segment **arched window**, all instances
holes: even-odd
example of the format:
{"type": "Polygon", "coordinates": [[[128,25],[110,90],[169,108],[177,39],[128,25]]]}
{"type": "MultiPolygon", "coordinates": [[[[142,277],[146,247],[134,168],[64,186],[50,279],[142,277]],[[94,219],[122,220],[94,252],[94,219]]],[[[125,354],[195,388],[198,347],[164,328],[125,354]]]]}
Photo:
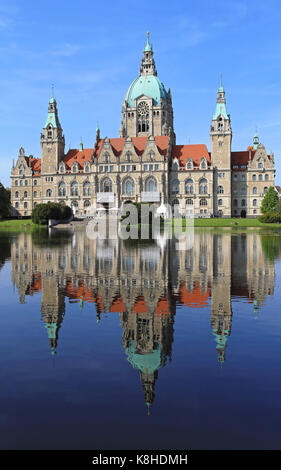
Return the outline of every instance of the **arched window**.
{"type": "Polygon", "coordinates": [[[241,194],[245,195],[247,190],[246,191],[246,187],[244,185],[241,189],[241,194]]]}
{"type": "Polygon", "coordinates": [[[58,195],[61,196],[65,196],[66,194],[66,185],[63,181],[59,183],[58,188],[58,195]]]}
{"type": "Polygon", "coordinates": [[[60,173],[64,173],[65,171],[65,166],[64,162],[61,162],[59,167],[59,171],[60,173]]]}
{"type": "Polygon", "coordinates": [[[185,193],[188,194],[192,194],[194,193],[194,189],[193,180],[190,178],[188,178],[185,182],[185,193]]]}
{"type": "Polygon", "coordinates": [[[265,174],[265,181],[269,181],[269,175],[267,174],[265,174]]]}
{"type": "Polygon", "coordinates": [[[154,161],[155,157],[155,155],[153,151],[150,151],[149,154],[149,159],[150,161],[154,161]]]}
{"type": "Polygon", "coordinates": [[[263,181],[263,175],[261,174],[259,174],[259,181],[263,181]]]}
{"type": "Polygon", "coordinates": [[[217,188],[217,194],[223,194],[224,193],[224,189],[223,186],[219,185],[217,188]]]}
{"type": "Polygon", "coordinates": [[[47,189],[46,194],[47,197],[51,197],[52,195],[52,190],[51,189],[47,189]]]}
{"type": "Polygon", "coordinates": [[[172,170],[178,170],[179,167],[178,162],[177,160],[174,160],[172,164],[172,170]]]}
{"type": "Polygon", "coordinates": [[[75,181],[74,180],[71,184],[71,196],[78,196],[79,192],[78,183],[75,181]]]}
{"type": "Polygon", "coordinates": [[[253,206],[257,206],[257,199],[254,199],[253,202],[253,206]]]}
{"type": "Polygon", "coordinates": [[[265,195],[266,193],[268,189],[268,188],[269,187],[265,186],[263,191],[264,193],[265,195]]]}
{"type": "Polygon", "coordinates": [[[15,193],[15,198],[18,198],[19,196],[19,192],[17,190],[15,193]]]}
{"type": "Polygon", "coordinates": [[[203,178],[199,181],[199,194],[207,194],[208,192],[208,184],[207,179],[203,178]]]}
{"type": "Polygon", "coordinates": [[[91,204],[89,200],[85,200],[84,203],[84,207],[90,207],[91,204]]]}
{"type": "Polygon", "coordinates": [[[253,187],[253,194],[257,194],[257,187],[253,187]]]}
{"type": "Polygon", "coordinates": [[[147,103],[143,101],[141,101],[138,105],[137,111],[138,121],[138,132],[145,132],[149,131],[149,107],[147,103]]]}
{"type": "Polygon", "coordinates": [[[252,177],[252,181],[256,181],[256,174],[253,174],[252,177]]]}
{"type": "Polygon", "coordinates": [[[223,130],[223,121],[221,117],[219,117],[218,120],[218,130],[221,131],[223,130]]]}
{"type": "Polygon", "coordinates": [[[193,163],[192,159],[189,158],[187,162],[186,167],[187,169],[192,170],[193,168],[193,163]]]}
{"type": "Polygon", "coordinates": [[[193,205],[193,199],[191,198],[187,198],[186,204],[189,205],[193,205]]]}
{"type": "Polygon", "coordinates": [[[18,208],[19,207],[19,203],[17,201],[15,204],[15,208],[18,208]]]}
{"type": "Polygon", "coordinates": [[[127,162],[131,162],[131,153],[129,150],[126,154],[126,160],[127,162]]]}
{"type": "Polygon", "coordinates": [[[28,195],[27,191],[24,191],[24,198],[28,197],[28,195]]]}
{"type": "Polygon", "coordinates": [[[21,176],[24,172],[24,165],[22,164],[20,164],[19,169],[19,174],[21,174],[21,176]]]}
{"type": "Polygon", "coordinates": [[[237,199],[234,199],[233,203],[234,207],[237,207],[238,203],[237,199]]]}
{"type": "Polygon", "coordinates": [[[18,186],[18,180],[15,180],[15,186],[18,186]]]}
{"type": "Polygon", "coordinates": [[[29,185],[28,184],[28,180],[25,180],[25,186],[29,185]]]}
{"type": "Polygon", "coordinates": [[[172,194],[178,194],[179,192],[179,188],[180,184],[178,179],[174,179],[172,182],[171,187],[172,194]]]}
{"type": "Polygon", "coordinates": [[[108,178],[104,178],[101,183],[101,192],[112,192],[112,183],[110,179],[108,178]]]}
{"type": "Polygon", "coordinates": [[[201,198],[200,201],[200,206],[207,206],[207,199],[205,198],[201,198]]]}
{"type": "Polygon", "coordinates": [[[90,172],[90,163],[88,162],[86,162],[84,166],[84,172],[86,173],[90,172]]]}
{"type": "Polygon", "coordinates": [[[246,201],[247,200],[243,199],[241,201],[241,206],[244,207],[246,206],[246,201]]]}
{"type": "Polygon", "coordinates": [[[260,162],[259,161],[258,166],[259,169],[263,168],[263,166],[262,162],[260,162]]]}
{"type": "Polygon", "coordinates": [[[47,133],[47,137],[50,138],[52,138],[52,127],[53,126],[49,125],[47,133]]]}
{"type": "Polygon", "coordinates": [[[223,205],[223,203],[222,199],[219,199],[218,201],[218,205],[221,206],[223,205]]]}
{"type": "Polygon", "coordinates": [[[24,208],[27,208],[27,202],[24,202],[24,208]]]}
{"type": "Polygon", "coordinates": [[[130,178],[126,178],[123,182],[123,194],[129,195],[129,196],[134,194],[135,190],[135,186],[134,181],[130,178]]]}
{"type": "Polygon", "coordinates": [[[37,199],[37,191],[34,191],[33,195],[35,199],[36,197],[37,199]]]}
{"type": "Polygon", "coordinates": [[[90,196],[91,194],[91,188],[90,181],[89,183],[88,181],[84,183],[83,188],[83,195],[86,196],[90,196]]]}
{"type": "Polygon", "coordinates": [[[157,183],[155,179],[156,178],[150,177],[146,180],[145,185],[145,191],[152,192],[156,192],[157,190],[157,183]]]}

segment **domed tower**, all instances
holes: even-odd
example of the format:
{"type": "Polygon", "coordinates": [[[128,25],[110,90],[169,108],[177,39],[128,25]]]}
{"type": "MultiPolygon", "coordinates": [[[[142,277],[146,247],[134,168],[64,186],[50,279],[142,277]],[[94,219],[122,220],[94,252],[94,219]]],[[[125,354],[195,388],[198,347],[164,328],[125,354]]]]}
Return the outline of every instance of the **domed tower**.
{"type": "Polygon", "coordinates": [[[119,133],[121,137],[126,137],[147,136],[151,135],[155,136],[168,135],[174,136],[173,123],[173,114],[172,101],[170,89],[167,92],[163,84],[158,78],[154,59],[152,45],[149,40],[149,33],[147,33],[147,41],[144,48],[142,60],[138,77],[131,84],[126,94],[122,107],[122,119],[119,133]]]}

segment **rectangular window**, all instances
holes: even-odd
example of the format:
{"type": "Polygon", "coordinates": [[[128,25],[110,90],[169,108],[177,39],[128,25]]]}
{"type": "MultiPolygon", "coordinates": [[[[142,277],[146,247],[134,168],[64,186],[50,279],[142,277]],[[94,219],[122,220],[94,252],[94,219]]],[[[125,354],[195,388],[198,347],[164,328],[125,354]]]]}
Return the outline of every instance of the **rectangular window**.
{"type": "Polygon", "coordinates": [[[153,164],[150,164],[149,167],[149,171],[153,171],[153,164]]]}
{"type": "Polygon", "coordinates": [[[131,165],[127,165],[127,170],[128,172],[131,171],[131,165]]]}
{"type": "Polygon", "coordinates": [[[148,165],[146,164],[144,164],[144,171],[147,171],[148,167],[148,165]]]}
{"type": "Polygon", "coordinates": [[[124,165],[121,166],[121,170],[123,173],[126,169],[126,166],[124,165]]]}
{"type": "Polygon", "coordinates": [[[104,168],[104,172],[108,172],[108,166],[105,166],[104,168]]]}
{"type": "Polygon", "coordinates": [[[136,171],[136,165],[133,165],[132,168],[133,171],[136,171]]]}
{"type": "Polygon", "coordinates": [[[159,164],[155,164],[155,171],[158,171],[159,169],[159,164]]]}
{"type": "Polygon", "coordinates": [[[103,166],[100,166],[99,169],[100,172],[103,172],[103,166]]]}
{"type": "Polygon", "coordinates": [[[110,167],[110,172],[113,172],[114,170],[114,166],[112,164],[110,167]]]}

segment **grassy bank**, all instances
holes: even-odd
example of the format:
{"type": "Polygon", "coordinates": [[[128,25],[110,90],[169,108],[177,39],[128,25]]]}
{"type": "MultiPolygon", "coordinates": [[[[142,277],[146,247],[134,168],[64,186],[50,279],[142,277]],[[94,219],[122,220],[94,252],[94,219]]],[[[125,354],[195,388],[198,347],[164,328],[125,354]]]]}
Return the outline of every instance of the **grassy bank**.
{"type": "Polygon", "coordinates": [[[0,231],[18,231],[31,230],[41,228],[39,225],[35,224],[30,220],[32,219],[17,219],[13,220],[0,220],[0,231]]]}
{"type": "MultiPolygon", "coordinates": [[[[227,219],[219,218],[198,218],[194,220],[194,226],[197,227],[245,227],[268,228],[276,228],[281,229],[281,224],[271,223],[261,223],[258,219],[238,218],[231,218],[227,219]]],[[[174,225],[180,225],[183,219],[174,219],[174,225]]],[[[185,226],[185,218],[183,221],[183,226],[185,226]]]]}

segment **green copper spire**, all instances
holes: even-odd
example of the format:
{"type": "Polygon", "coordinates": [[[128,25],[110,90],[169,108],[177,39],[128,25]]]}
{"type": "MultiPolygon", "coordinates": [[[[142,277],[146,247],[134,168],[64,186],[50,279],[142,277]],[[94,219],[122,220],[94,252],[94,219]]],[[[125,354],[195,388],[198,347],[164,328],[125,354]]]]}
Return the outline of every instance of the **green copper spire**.
{"type": "Polygon", "coordinates": [[[146,52],[152,51],[152,46],[149,41],[149,32],[147,32],[147,40],[144,50],[146,52]]]}
{"type": "Polygon", "coordinates": [[[53,94],[53,85],[52,87],[52,96],[49,101],[48,112],[48,113],[44,128],[47,128],[49,124],[51,124],[53,128],[57,128],[61,129],[61,127],[58,116],[57,105],[56,101],[53,94]]]}
{"type": "Polygon", "coordinates": [[[229,115],[227,114],[226,107],[225,91],[223,86],[222,83],[222,74],[220,77],[220,85],[218,89],[217,96],[216,108],[215,113],[213,116],[213,120],[215,120],[221,115],[224,119],[228,120],[229,119],[229,115]]]}
{"type": "Polygon", "coordinates": [[[257,148],[259,144],[259,139],[257,131],[257,129],[253,139],[254,149],[258,149],[257,148]]]}

